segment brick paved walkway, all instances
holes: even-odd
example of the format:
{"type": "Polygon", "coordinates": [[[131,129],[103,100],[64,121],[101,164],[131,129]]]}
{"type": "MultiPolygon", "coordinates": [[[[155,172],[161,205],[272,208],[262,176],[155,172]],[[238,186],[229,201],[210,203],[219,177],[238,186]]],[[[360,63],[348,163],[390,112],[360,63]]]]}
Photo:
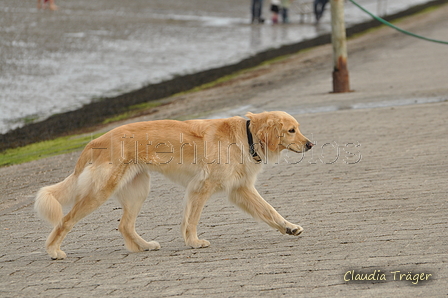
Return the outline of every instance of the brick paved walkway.
{"type": "MultiPolygon", "coordinates": [[[[302,126],[302,132],[318,144],[301,159],[290,154],[278,165],[266,167],[257,184],[259,192],[288,220],[302,225],[305,231],[301,237],[284,236],[239,211],[222,196],[213,197],[205,208],[199,228],[200,235],[211,242],[210,248],[195,250],[186,248],[180,234],[181,204],[183,190],[158,175],[153,176],[151,193],[137,221],[137,231],[146,239],[159,241],[162,247],[158,252],[128,253],[117,229],[121,211],[118,203],[111,200],[76,225],[63,244],[68,257],[61,261],[51,261],[44,249],[44,242],[51,228],[36,217],[32,209],[33,197],[38,188],[62,180],[72,169],[78,153],[63,155],[12,167],[0,169],[1,206],[0,217],[0,297],[132,297],[170,297],[174,296],[235,297],[446,297],[448,293],[447,187],[448,145],[448,101],[438,103],[366,109],[344,109],[333,112],[296,115],[302,126]],[[356,273],[384,273],[385,281],[344,281],[352,278],[351,270],[356,273]],[[412,279],[419,273],[431,274],[428,281],[405,281],[408,271],[412,279]]],[[[382,59],[372,61],[365,52],[359,51],[350,56],[355,93],[343,95],[326,95],[328,86],[317,83],[312,92],[310,88],[298,89],[302,83],[281,86],[271,93],[282,94],[275,103],[266,101],[257,108],[268,109],[274,105],[287,111],[292,108],[293,100],[300,96],[324,100],[330,97],[335,102],[349,101],[362,102],[380,93],[389,98],[403,99],[396,92],[406,80],[417,85],[427,77],[420,93],[414,93],[415,100],[437,94],[448,94],[447,85],[438,84],[441,74],[447,76],[447,47],[421,42],[407,42],[404,37],[392,35],[398,44],[406,43],[406,47],[390,46],[378,54],[382,59]],[[385,71],[389,79],[386,83],[375,71],[374,66],[385,71]],[[411,66],[406,63],[411,53],[422,58],[411,66]],[[405,63],[408,67],[402,74],[393,64],[405,63]],[[390,83],[391,89],[374,89],[390,83]]],[[[421,33],[447,36],[447,22],[433,17],[434,12],[426,16],[436,20],[421,33]]],[[[330,76],[329,72],[318,71],[306,79],[330,76]]]]}

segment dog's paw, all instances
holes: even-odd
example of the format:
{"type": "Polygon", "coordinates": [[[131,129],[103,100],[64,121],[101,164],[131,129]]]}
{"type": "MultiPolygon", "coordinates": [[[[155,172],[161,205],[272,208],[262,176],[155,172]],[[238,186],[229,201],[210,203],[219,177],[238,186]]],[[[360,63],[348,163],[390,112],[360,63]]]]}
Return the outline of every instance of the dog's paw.
{"type": "Polygon", "coordinates": [[[131,252],[140,252],[154,250],[159,250],[161,247],[159,243],[155,241],[147,242],[143,240],[137,242],[133,242],[129,241],[127,243],[125,240],[125,248],[131,252]]]}
{"type": "Polygon", "coordinates": [[[59,249],[55,249],[53,250],[49,249],[47,251],[50,256],[52,260],[62,260],[66,258],[66,253],[59,249]]]}
{"type": "Polygon", "coordinates": [[[206,240],[200,239],[196,239],[198,240],[190,241],[187,244],[187,245],[193,248],[203,248],[208,247],[210,246],[210,242],[206,240]]]}
{"type": "Polygon", "coordinates": [[[146,252],[147,251],[152,250],[159,250],[161,247],[159,243],[155,241],[150,241],[150,243],[149,241],[145,247],[146,252]]]}
{"type": "Polygon", "coordinates": [[[297,225],[291,225],[290,227],[286,227],[286,234],[297,236],[301,234],[302,233],[304,229],[301,227],[297,225]]]}

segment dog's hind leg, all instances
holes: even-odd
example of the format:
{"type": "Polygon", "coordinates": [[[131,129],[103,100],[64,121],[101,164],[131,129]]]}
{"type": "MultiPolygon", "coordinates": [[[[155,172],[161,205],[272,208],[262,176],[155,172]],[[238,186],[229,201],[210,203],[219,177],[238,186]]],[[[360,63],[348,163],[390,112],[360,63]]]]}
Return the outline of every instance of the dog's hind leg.
{"type": "Polygon", "coordinates": [[[46,242],[46,250],[52,259],[63,259],[67,256],[60,248],[61,245],[64,238],[77,222],[92,212],[104,203],[113,193],[116,187],[117,183],[121,179],[122,175],[121,169],[116,169],[116,170],[109,168],[94,169],[93,167],[86,167],[77,180],[77,195],[79,198],[71,210],[62,219],[61,223],[54,227],[46,242]]]}
{"type": "Polygon", "coordinates": [[[297,235],[302,234],[303,228],[289,222],[280,215],[270,204],[265,201],[253,186],[249,187],[240,187],[230,191],[229,196],[230,201],[255,218],[263,221],[273,228],[279,230],[283,234],[297,235]]]}
{"type": "Polygon", "coordinates": [[[111,194],[109,191],[108,193],[104,193],[99,196],[95,196],[91,194],[88,195],[75,204],[71,211],[67,215],[63,217],[62,222],[53,229],[46,242],[46,249],[51,258],[55,260],[58,259],[63,259],[67,256],[60,248],[61,245],[64,238],[77,222],[95,210],[107,200],[111,194]]]}
{"type": "Polygon", "coordinates": [[[124,239],[126,248],[130,251],[133,252],[161,249],[159,243],[155,241],[147,242],[136,233],[135,228],[135,222],[137,217],[144,202],[148,195],[150,188],[150,178],[148,172],[143,172],[138,174],[127,184],[118,191],[116,195],[123,208],[123,215],[119,225],[119,229],[124,239]]]}

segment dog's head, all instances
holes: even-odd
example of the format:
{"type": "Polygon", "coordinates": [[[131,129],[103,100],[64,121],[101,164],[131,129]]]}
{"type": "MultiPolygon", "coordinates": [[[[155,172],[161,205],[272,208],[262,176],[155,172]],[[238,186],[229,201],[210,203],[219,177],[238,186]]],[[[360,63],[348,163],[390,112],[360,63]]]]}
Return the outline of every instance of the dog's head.
{"type": "Polygon", "coordinates": [[[264,146],[273,152],[278,150],[279,151],[286,149],[290,150],[294,152],[301,153],[310,150],[314,145],[309,139],[302,135],[299,129],[299,124],[295,118],[285,112],[277,111],[267,112],[256,114],[250,113],[245,114],[251,121],[251,130],[264,146]]]}

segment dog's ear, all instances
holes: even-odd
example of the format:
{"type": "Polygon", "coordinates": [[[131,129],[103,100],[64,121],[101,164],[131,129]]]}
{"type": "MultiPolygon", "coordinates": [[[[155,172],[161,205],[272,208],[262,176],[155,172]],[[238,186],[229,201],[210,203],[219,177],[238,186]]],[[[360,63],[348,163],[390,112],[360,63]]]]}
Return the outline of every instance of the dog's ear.
{"type": "Polygon", "coordinates": [[[251,120],[251,127],[252,133],[256,135],[259,140],[271,151],[276,151],[278,147],[279,143],[279,138],[282,130],[283,124],[281,120],[276,117],[271,113],[265,112],[258,114],[254,114],[249,112],[245,115],[251,120]]]}
{"type": "Polygon", "coordinates": [[[244,115],[248,118],[253,122],[256,115],[250,112],[249,112],[244,115]]]}
{"type": "Polygon", "coordinates": [[[272,119],[268,119],[264,124],[263,122],[258,130],[257,130],[256,134],[259,139],[265,144],[270,151],[276,151],[278,148],[279,143],[279,139],[282,127],[282,123],[276,121],[272,119]]]}

